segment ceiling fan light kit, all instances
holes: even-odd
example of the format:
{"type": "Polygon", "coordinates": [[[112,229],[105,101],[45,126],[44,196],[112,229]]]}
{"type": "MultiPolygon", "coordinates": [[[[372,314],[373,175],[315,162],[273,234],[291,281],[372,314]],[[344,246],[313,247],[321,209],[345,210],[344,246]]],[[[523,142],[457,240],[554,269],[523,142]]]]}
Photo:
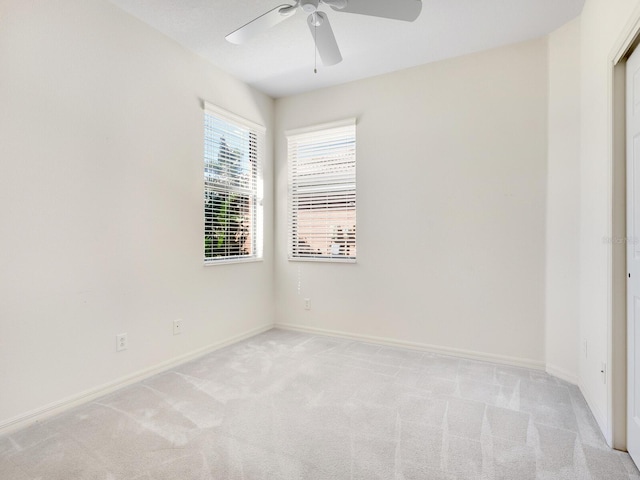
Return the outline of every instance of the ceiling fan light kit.
{"type": "Polygon", "coordinates": [[[422,0],[297,0],[295,4],[283,4],[265,13],[226,36],[227,41],[240,45],[245,43],[251,39],[295,14],[299,9],[308,14],[307,21],[318,53],[324,66],[330,66],[342,62],[342,57],[327,15],[318,8],[325,5],[338,12],[350,13],[411,22],[415,21],[420,14],[422,7],[422,0]]]}

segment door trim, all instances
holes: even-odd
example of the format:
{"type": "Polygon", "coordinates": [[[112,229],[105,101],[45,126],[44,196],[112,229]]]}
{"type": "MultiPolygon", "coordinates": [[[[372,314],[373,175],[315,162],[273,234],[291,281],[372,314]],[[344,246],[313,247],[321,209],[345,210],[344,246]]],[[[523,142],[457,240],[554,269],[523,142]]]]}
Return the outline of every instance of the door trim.
{"type": "MultiPolygon", "coordinates": [[[[607,254],[607,361],[610,366],[607,390],[607,427],[603,432],[608,444],[616,449],[626,450],[627,440],[627,321],[626,242],[610,242],[607,254]]],[[[615,44],[609,56],[608,69],[608,122],[609,182],[607,220],[610,238],[627,238],[626,219],[626,60],[637,45],[640,38],[640,4],[634,11],[615,44]]]]}

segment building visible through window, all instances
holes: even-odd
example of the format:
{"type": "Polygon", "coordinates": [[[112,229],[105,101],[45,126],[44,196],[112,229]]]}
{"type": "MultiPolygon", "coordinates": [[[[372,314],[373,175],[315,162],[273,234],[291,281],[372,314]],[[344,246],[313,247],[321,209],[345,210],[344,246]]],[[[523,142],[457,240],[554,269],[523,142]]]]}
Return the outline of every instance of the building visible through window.
{"type": "Polygon", "coordinates": [[[287,132],[288,147],[289,185],[288,225],[289,231],[289,259],[296,260],[343,261],[356,261],[356,139],[355,119],[347,121],[287,132]]]}

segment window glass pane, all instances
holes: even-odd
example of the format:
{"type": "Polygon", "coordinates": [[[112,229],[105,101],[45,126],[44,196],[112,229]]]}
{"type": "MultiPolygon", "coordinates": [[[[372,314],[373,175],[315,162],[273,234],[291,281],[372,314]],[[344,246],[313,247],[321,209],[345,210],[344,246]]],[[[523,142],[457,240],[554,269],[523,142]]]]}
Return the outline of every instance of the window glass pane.
{"type": "Polygon", "coordinates": [[[252,213],[255,203],[251,196],[225,191],[213,191],[205,192],[205,257],[209,258],[248,255],[252,255],[252,213]]]}
{"type": "Polygon", "coordinates": [[[204,253],[205,261],[213,261],[256,256],[257,227],[257,211],[259,204],[257,197],[257,187],[259,160],[258,150],[259,134],[250,128],[224,118],[207,112],[205,117],[204,182],[204,218],[205,222],[204,243],[204,253]]]}
{"type": "Polygon", "coordinates": [[[356,162],[355,124],[344,127],[321,129],[288,137],[289,172],[289,259],[306,259],[352,261],[356,258],[356,162]]]}

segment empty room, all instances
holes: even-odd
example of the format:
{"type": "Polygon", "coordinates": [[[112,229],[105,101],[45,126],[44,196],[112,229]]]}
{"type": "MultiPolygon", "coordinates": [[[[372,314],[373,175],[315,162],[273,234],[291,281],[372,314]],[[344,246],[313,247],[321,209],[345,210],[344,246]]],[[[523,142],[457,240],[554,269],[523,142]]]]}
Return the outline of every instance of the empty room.
{"type": "Polygon", "coordinates": [[[640,193],[636,195],[640,129],[640,0],[300,0],[284,3],[267,0],[0,0],[0,480],[373,480],[640,480],[640,353],[640,234],[640,193]]]}

